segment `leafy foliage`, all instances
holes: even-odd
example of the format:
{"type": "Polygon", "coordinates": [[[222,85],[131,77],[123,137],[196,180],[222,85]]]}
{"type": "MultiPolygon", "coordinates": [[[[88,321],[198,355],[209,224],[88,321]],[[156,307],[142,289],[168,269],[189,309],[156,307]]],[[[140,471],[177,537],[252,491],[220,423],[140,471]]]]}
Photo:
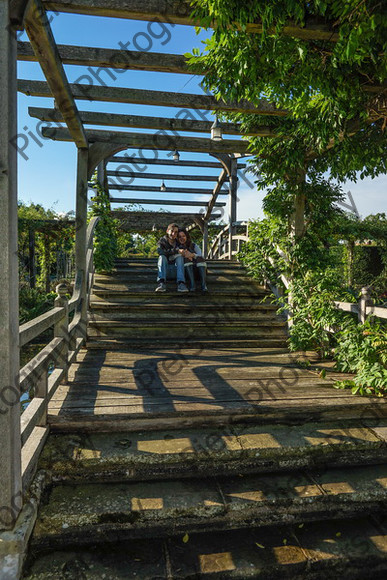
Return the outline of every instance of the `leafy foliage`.
{"type": "Polygon", "coordinates": [[[254,161],[267,185],[278,179],[284,180],[294,177],[298,171],[313,167],[319,172],[330,170],[333,177],[356,179],[356,172],[360,171],[362,176],[373,176],[386,172],[386,96],[382,86],[386,76],[387,62],[385,56],[387,40],[387,21],[383,4],[377,0],[350,0],[343,2],[336,0],[315,0],[308,2],[301,0],[226,0],[193,0],[194,14],[205,29],[216,21],[212,36],[204,42],[204,51],[194,50],[189,59],[193,71],[205,75],[204,84],[217,98],[231,101],[246,99],[258,107],[264,98],[288,114],[283,117],[270,117],[244,113],[228,114],[224,117],[241,123],[243,131],[247,133],[256,125],[268,125],[277,131],[278,138],[250,137],[251,150],[256,156],[254,161]],[[322,39],[312,32],[308,36],[307,32],[310,22],[332,30],[332,38],[322,39]],[[290,22],[304,29],[301,34],[285,28],[290,22]]]}
{"type": "Polygon", "coordinates": [[[37,317],[54,307],[54,300],[56,296],[55,292],[46,293],[41,289],[32,289],[26,284],[21,284],[19,291],[19,323],[23,324],[37,317]]]}
{"type": "Polygon", "coordinates": [[[117,255],[117,232],[116,223],[111,214],[110,202],[109,195],[97,180],[96,173],[90,185],[96,190],[96,195],[92,198],[93,204],[89,212],[89,218],[96,217],[100,218],[95,230],[94,243],[94,264],[97,272],[110,272],[113,268],[115,259],[117,255]]]}
{"type": "Polygon", "coordinates": [[[351,380],[339,381],[336,386],[340,388],[351,388],[353,394],[370,395],[377,395],[382,396],[387,394],[387,325],[379,322],[367,320],[364,325],[360,325],[352,320],[347,319],[342,325],[341,331],[337,335],[337,347],[335,353],[337,364],[337,369],[343,372],[356,373],[355,379],[351,380]]]}
{"type": "Polygon", "coordinates": [[[18,246],[19,268],[21,282],[33,284],[29,277],[30,258],[29,254],[30,234],[32,234],[35,241],[34,245],[36,269],[36,278],[35,282],[38,288],[42,288],[48,294],[52,286],[52,277],[56,280],[61,279],[67,274],[73,262],[75,231],[74,224],[69,213],[64,217],[58,214],[52,209],[46,209],[39,204],[26,204],[19,201],[18,208],[18,246]]]}
{"type": "MultiPolygon", "coordinates": [[[[368,236],[372,227],[373,238],[383,239],[384,225],[378,227],[379,217],[370,216],[361,223],[331,207],[331,221],[326,223],[324,212],[309,221],[309,227],[304,237],[292,243],[279,208],[276,215],[269,215],[264,219],[250,223],[249,230],[250,241],[243,248],[240,257],[252,275],[262,281],[267,280],[281,288],[292,305],[289,345],[291,350],[317,350],[322,357],[333,356],[338,362],[338,369],[344,372],[356,373],[355,380],[337,383],[340,388],[349,387],[356,394],[384,394],[386,389],[387,356],[386,325],[381,323],[359,325],[352,315],[335,308],[334,301],[357,302],[360,290],[355,287],[349,288],[346,284],[346,274],[343,262],[346,257],[343,244],[338,242],[357,235],[368,236]],[[284,286],[283,275],[289,279],[289,289],[284,286]]],[[[279,313],[288,308],[281,298],[276,300],[280,306],[279,313]]],[[[331,201],[338,193],[331,190],[331,201]]]]}

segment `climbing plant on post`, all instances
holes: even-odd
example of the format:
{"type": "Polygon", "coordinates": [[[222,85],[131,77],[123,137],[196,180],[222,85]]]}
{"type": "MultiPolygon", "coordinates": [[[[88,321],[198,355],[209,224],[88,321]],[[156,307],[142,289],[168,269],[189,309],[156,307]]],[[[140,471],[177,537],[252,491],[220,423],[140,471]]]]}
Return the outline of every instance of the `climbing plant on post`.
{"type": "Polygon", "coordinates": [[[117,232],[116,223],[111,214],[111,210],[109,194],[104,189],[97,179],[97,174],[95,173],[90,185],[96,192],[92,199],[93,203],[89,212],[89,218],[97,216],[101,218],[96,227],[94,242],[94,264],[97,272],[109,272],[112,270],[117,253],[118,246],[117,241],[117,232]]]}

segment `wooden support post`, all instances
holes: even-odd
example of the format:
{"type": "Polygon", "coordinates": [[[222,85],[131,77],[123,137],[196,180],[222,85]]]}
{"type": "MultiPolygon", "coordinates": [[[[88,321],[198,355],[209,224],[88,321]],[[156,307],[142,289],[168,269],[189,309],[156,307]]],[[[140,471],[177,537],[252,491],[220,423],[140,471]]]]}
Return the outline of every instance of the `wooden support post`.
{"type": "Polygon", "coordinates": [[[294,203],[293,224],[292,222],[294,239],[296,240],[300,238],[304,235],[305,231],[305,195],[302,193],[297,193],[295,197],[294,203]]]}
{"type": "Polygon", "coordinates": [[[97,169],[97,179],[102,188],[103,186],[104,188],[105,172],[105,163],[106,162],[102,161],[98,164],[97,169]]]}
{"type": "Polygon", "coordinates": [[[208,228],[208,221],[205,221],[203,225],[203,237],[202,252],[204,259],[207,259],[208,249],[208,233],[209,235],[208,228]]]}
{"type": "Polygon", "coordinates": [[[301,170],[299,173],[295,187],[296,187],[296,191],[294,201],[294,209],[293,213],[291,217],[291,232],[294,240],[301,238],[305,233],[305,206],[306,200],[304,192],[302,190],[302,185],[305,181],[306,175],[305,171],[301,170]]]}
{"type": "Polygon", "coordinates": [[[348,269],[347,282],[349,287],[352,287],[353,281],[353,273],[354,255],[355,243],[352,239],[347,243],[348,251],[348,258],[347,265],[348,269]]]}
{"type": "Polygon", "coordinates": [[[233,241],[232,239],[236,232],[236,226],[232,225],[237,221],[237,190],[238,186],[237,169],[237,159],[231,157],[231,171],[229,181],[229,241],[228,245],[229,259],[232,260],[233,246],[233,241]]]}
{"type": "Polygon", "coordinates": [[[44,399],[45,403],[44,412],[38,424],[39,426],[43,427],[47,425],[47,416],[48,394],[48,370],[49,369],[45,368],[39,377],[36,383],[35,388],[35,397],[44,399]]]}
{"type": "Polygon", "coordinates": [[[359,302],[359,306],[358,319],[361,324],[364,324],[367,318],[367,310],[366,312],[367,307],[372,306],[373,302],[371,298],[370,292],[370,288],[368,286],[361,288],[361,296],[359,302]]]}
{"type": "Polygon", "coordinates": [[[44,259],[45,289],[46,293],[50,293],[50,276],[51,262],[50,258],[51,250],[51,242],[49,234],[45,232],[44,237],[44,259]]]}
{"type": "Polygon", "coordinates": [[[29,227],[29,282],[31,288],[35,288],[36,284],[36,273],[35,250],[35,231],[32,224],[29,227]]]}
{"type": "Polygon", "coordinates": [[[64,340],[60,358],[56,366],[65,370],[65,371],[62,383],[66,383],[68,379],[68,365],[69,343],[69,335],[68,331],[69,325],[68,304],[68,300],[66,295],[68,291],[67,285],[62,283],[56,286],[57,299],[55,299],[54,306],[64,308],[64,312],[63,316],[54,326],[54,337],[63,338],[64,340]]]}
{"type": "Polygon", "coordinates": [[[0,112],[0,240],[0,269],[1,273],[0,296],[0,431],[1,435],[0,456],[0,530],[12,529],[22,504],[20,405],[19,370],[19,299],[17,239],[18,226],[17,203],[17,156],[15,147],[11,145],[17,134],[16,52],[16,36],[10,25],[9,11],[10,3],[3,0],[0,4],[0,112]]]}
{"type": "Polygon", "coordinates": [[[88,184],[87,174],[88,164],[88,149],[78,149],[77,172],[76,203],[76,229],[75,252],[75,261],[76,271],[82,276],[81,291],[81,313],[80,336],[86,339],[86,325],[87,315],[86,292],[87,285],[86,274],[86,238],[87,228],[88,184]]]}

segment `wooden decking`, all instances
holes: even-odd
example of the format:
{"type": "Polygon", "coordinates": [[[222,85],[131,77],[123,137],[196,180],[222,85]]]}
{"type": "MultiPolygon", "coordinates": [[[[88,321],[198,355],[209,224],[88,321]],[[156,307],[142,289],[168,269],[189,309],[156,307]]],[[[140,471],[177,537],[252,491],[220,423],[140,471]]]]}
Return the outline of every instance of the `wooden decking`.
{"type": "Polygon", "coordinates": [[[182,425],[224,421],[236,416],[255,419],[284,421],[294,418],[344,418],[366,413],[385,413],[385,401],[355,397],[347,391],[334,389],[332,385],[338,375],[329,369],[324,380],[319,376],[320,370],[316,365],[305,369],[296,362],[308,358],[305,353],[293,354],[284,349],[261,348],[183,349],[149,350],[92,350],[80,352],[78,363],[73,366],[67,384],[59,387],[49,406],[49,421],[53,428],[70,429],[76,426],[99,430],[138,428],[139,424],[145,427],[182,425]]]}
{"type": "Polygon", "coordinates": [[[326,378],[321,377],[321,366],[306,366],[306,360],[317,361],[314,353],[290,353],[287,348],[285,322],[277,316],[264,288],[249,278],[241,265],[235,262],[210,261],[208,272],[209,294],[195,292],[179,295],[171,282],[167,294],[154,293],[156,260],[119,260],[110,276],[96,276],[90,307],[87,350],[81,351],[76,364],[71,367],[68,383],[59,387],[49,405],[49,421],[53,429],[130,430],[218,423],[232,420],[273,421],[283,422],[296,420],[353,418],[377,412],[378,417],[385,408],[380,400],[354,397],[347,391],[333,389],[332,384],[337,376],[329,367],[326,378]]]}

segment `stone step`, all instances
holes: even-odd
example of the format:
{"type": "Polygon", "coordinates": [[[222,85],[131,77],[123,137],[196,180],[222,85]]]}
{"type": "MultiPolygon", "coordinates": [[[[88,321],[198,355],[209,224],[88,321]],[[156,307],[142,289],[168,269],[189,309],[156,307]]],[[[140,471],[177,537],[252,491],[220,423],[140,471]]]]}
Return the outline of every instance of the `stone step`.
{"type": "MultiPolygon", "coordinates": [[[[287,339],[283,338],[249,339],[221,338],[196,337],[194,338],[185,338],[184,343],[187,348],[220,348],[237,346],[243,348],[283,348],[287,347],[287,339]]],[[[129,340],[125,339],[101,337],[88,337],[86,344],[86,348],[95,349],[115,349],[124,350],[128,348],[136,350],[170,347],[170,339],[162,338],[155,338],[149,339],[137,337],[129,340]]]]}
{"type": "MultiPolygon", "coordinates": [[[[152,263],[147,265],[143,264],[120,265],[116,265],[112,270],[112,274],[131,273],[131,272],[148,274],[146,273],[155,273],[157,270],[157,262],[156,260],[152,263]]],[[[222,272],[227,273],[231,275],[235,274],[239,275],[248,273],[247,272],[246,268],[241,265],[230,266],[230,265],[207,263],[207,271],[217,273],[222,272]]]]}
{"type": "MultiPolygon", "coordinates": [[[[198,301],[192,302],[187,301],[183,303],[179,301],[171,307],[165,300],[142,303],[124,303],[93,299],[90,303],[90,312],[93,318],[97,319],[102,316],[109,318],[113,317],[126,318],[151,318],[155,316],[165,318],[188,316],[191,318],[198,318],[210,315],[214,316],[214,312],[219,317],[219,303],[213,302],[202,303],[198,301]]],[[[223,313],[223,317],[227,319],[241,318],[256,319],[269,318],[273,320],[277,319],[276,315],[277,305],[264,303],[251,306],[248,304],[237,304],[223,313]]]]}
{"type": "Polygon", "coordinates": [[[44,469],[51,473],[54,483],[63,482],[69,483],[138,481],[204,477],[209,474],[223,476],[246,474],[296,471],[300,469],[318,469],[322,471],[330,467],[366,465],[385,461],[387,450],[387,423],[368,422],[373,426],[368,428],[366,420],[360,427],[358,421],[333,421],[333,422],[286,425],[275,424],[261,425],[235,422],[212,427],[171,429],[160,428],[156,431],[141,431],[129,432],[50,434],[39,461],[39,469],[44,469]]]}
{"type": "MultiPolygon", "coordinates": [[[[158,256],[147,258],[115,258],[115,265],[126,265],[131,266],[142,265],[140,264],[146,265],[153,264],[157,262],[158,256]]],[[[224,260],[208,259],[207,263],[211,265],[218,265],[222,266],[225,265],[235,267],[244,267],[238,260],[230,260],[226,259],[224,260]]]]}
{"type": "MultiPolygon", "coordinates": [[[[133,284],[140,285],[151,284],[155,282],[157,277],[157,272],[141,273],[131,272],[127,274],[105,275],[99,274],[94,276],[94,284],[99,285],[105,284],[109,285],[116,284],[133,284]]],[[[236,275],[226,275],[222,273],[213,273],[209,272],[207,278],[208,284],[215,285],[237,286],[244,285],[262,288],[262,285],[248,276],[236,275]]],[[[172,287],[176,282],[176,280],[168,280],[167,285],[172,287]]]]}
{"type": "MultiPolygon", "coordinates": [[[[97,300],[106,300],[109,302],[123,302],[140,304],[167,303],[170,305],[179,304],[216,304],[218,308],[227,305],[236,307],[240,305],[255,305],[261,302],[263,298],[267,297],[267,293],[262,289],[258,290],[254,289],[242,289],[237,291],[233,288],[226,291],[223,286],[219,288],[211,288],[211,292],[203,294],[198,292],[182,293],[178,293],[175,287],[168,287],[168,291],[164,293],[155,293],[154,288],[149,289],[149,286],[143,291],[128,290],[127,287],[119,289],[108,289],[105,287],[96,288],[94,285],[92,292],[91,299],[93,302],[97,300]]],[[[270,299],[265,303],[270,305],[270,299]]]]}
{"type": "Polygon", "coordinates": [[[204,578],[211,580],[282,580],[291,578],[295,580],[367,580],[384,580],[387,572],[387,528],[381,518],[367,517],[352,519],[340,519],[261,528],[257,529],[221,531],[215,533],[182,534],[164,539],[150,539],[121,541],[116,537],[114,542],[85,547],[76,546],[72,551],[65,550],[31,555],[23,580],[64,580],[79,578],[91,580],[124,580],[137,578],[141,580],[160,580],[164,579],[189,580],[204,578]]]}
{"type": "Polygon", "coordinates": [[[214,313],[219,315],[197,319],[152,319],[134,320],[96,320],[90,319],[88,323],[88,337],[96,337],[137,338],[137,337],[153,339],[168,338],[172,341],[189,338],[233,339],[234,335],[246,338],[280,338],[287,339],[286,322],[279,320],[231,320],[223,318],[223,313],[214,313]]]}
{"type": "MultiPolygon", "coordinates": [[[[237,422],[252,425],[283,424],[294,425],[310,421],[314,422],[349,421],[361,418],[362,422],[386,416],[384,401],[377,399],[370,404],[367,399],[356,397],[344,392],[338,396],[332,388],[321,389],[321,393],[309,397],[307,385],[302,384],[306,396],[284,398],[280,396],[280,386],[274,387],[264,381],[261,386],[252,386],[249,395],[243,399],[209,403],[192,401],[184,402],[159,401],[153,405],[128,401],[108,406],[93,403],[80,397],[77,409],[70,405],[67,409],[65,403],[59,405],[53,402],[49,404],[48,418],[52,431],[64,433],[81,430],[85,432],[133,432],[141,430],[157,431],[161,428],[174,430],[190,428],[199,428],[228,425],[237,422]]],[[[312,381],[309,387],[314,388],[317,382],[312,381]]],[[[131,348],[130,353],[136,352],[131,348]]]]}
{"type": "Polygon", "coordinates": [[[283,326],[285,323],[283,319],[275,315],[275,313],[260,310],[252,311],[249,309],[231,309],[227,312],[216,309],[217,308],[200,309],[193,306],[179,309],[174,307],[172,309],[165,305],[158,309],[154,309],[147,306],[133,309],[129,307],[121,308],[119,304],[115,304],[114,307],[94,307],[90,309],[88,320],[96,322],[103,321],[119,322],[120,321],[134,323],[139,320],[145,320],[177,324],[188,320],[194,322],[201,321],[207,323],[214,322],[223,324],[246,321],[246,323],[255,322],[259,323],[263,325],[283,326]]]}
{"type": "Polygon", "coordinates": [[[387,498],[387,464],[345,468],[328,468],[322,472],[315,470],[299,470],[289,473],[231,476],[225,477],[209,475],[200,479],[67,485],[57,485],[52,488],[46,500],[46,504],[41,505],[32,540],[32,549],[54,549],[114,541],[119,533],[119,539],[165,537],[205,531],[219,532],[224,530],[289,524],[299,524],[307,522],[386,514],[387,498]]]}

